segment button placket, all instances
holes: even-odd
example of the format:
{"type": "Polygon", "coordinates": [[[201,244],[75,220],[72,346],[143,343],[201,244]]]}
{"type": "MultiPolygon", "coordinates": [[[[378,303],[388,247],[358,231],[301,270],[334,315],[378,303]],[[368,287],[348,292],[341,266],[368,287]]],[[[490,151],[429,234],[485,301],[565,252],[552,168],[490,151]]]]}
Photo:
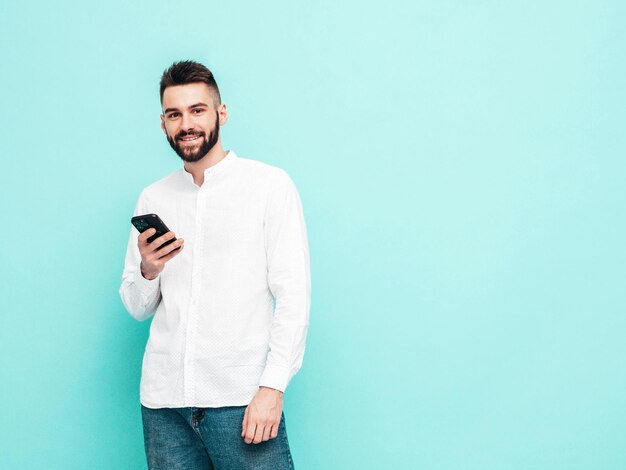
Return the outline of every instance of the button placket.
{"type": "Polygon", "coordinates": [[[196,347],[196,335],[198,315],[198,290],[201,282],[200,277],[202,265],[201,261],[203,256],[203,224],[202,215],[204,212],[204,204],[206,189],[206,177],[205,182],[196,194],[196,209],[195,248],[193,254],[192,265],[191,292],[191,303],[187,318],[186,341],[184,371],[184,388],[185,402],[191,405],[195,400],[195,384],[196,382],[194,358],[196,347]]]}

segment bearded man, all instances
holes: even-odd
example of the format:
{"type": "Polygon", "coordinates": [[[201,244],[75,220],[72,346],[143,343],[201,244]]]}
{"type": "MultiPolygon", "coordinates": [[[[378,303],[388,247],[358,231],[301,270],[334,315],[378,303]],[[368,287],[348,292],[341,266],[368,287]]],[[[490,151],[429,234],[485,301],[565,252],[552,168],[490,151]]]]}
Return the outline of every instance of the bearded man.
{"type": "Polygon", "coordinates": [[[234,469],[293,469],[293,465],[286,433],[283,409],[283,392],[302,364],[310,305],[309,253],[301,202],[293,182],[283,170],[267,164],[237,156],[232,150],[224,151],[219,130],[229,118],[211,70],[195,61],[174,62],[162,75],[160,89],[162,110],[161,127],[170,145],[182,160],[184,167],[145,188],[140,195],[133,215],[157,214],[172,230],[151,241],[147,240],[157,232],[152,228],[140,234],[132,228],[119,293],[128,312],[140,322],[153,316],[143,361],[140,396],[146,455],[149,469],[234,469]]]}

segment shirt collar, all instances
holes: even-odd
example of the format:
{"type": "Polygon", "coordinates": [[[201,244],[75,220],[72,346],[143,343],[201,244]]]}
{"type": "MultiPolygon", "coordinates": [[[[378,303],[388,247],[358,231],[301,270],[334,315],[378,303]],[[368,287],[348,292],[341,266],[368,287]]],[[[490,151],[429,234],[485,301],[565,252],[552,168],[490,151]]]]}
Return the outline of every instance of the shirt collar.
{"type": "MultiPolygon", "coordinates": [[[[238,158],[236,154],[232,150],[228,150],[226,156],[216,164],[206,169],[204,173],[205,178],[215,175],[222,172],[233,164],[238,158]]],[[[194,184],[193,175],[183,168],[181,170],[186,180],[194,184]]]]}

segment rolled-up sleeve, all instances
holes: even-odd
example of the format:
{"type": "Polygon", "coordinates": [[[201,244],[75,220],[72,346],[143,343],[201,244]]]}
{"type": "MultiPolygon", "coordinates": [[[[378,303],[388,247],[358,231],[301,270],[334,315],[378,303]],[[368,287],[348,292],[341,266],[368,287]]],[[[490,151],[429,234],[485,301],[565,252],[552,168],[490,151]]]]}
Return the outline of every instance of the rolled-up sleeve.
{"type": "Polygon", "coordinates": [[[265,368],[260,381],[260,385],[284,391],[291,379],[301,367],[305,348],[305,343],[309,321],[311,283],[310,274],[309,252],[305,224],[301,202],[295,185],[286,173],[280,170],[272,184],[265,215],[264,225],[268,273],[268,284],[275,301],[275,308],[270,333],[269,351],[265,368]]]}
{"type": "MultiPolygon", "coordinates": [[[[136,319],[140,321],[146,320],[152,316],[156,310],[161,299],[160,282],[160,276],[152,280],[145,279],[141,273],[140,268],[140,264],[141,258],[137,244],[139,232],[131,226],[130,234],[126,253],[121,285],[119,292],[123,303],[128,312],[136,319]]],[[[142,194],[139,198],[133,215],[146,214],[142,194]]]]}

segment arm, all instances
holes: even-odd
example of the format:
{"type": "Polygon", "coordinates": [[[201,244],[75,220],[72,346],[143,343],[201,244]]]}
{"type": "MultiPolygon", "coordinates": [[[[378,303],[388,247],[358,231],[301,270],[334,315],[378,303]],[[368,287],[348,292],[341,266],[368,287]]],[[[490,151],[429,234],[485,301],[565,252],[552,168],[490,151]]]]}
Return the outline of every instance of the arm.
{"type": "Polygon", "coordinates": [[[282,411],[282,396],[289,382],[301,366],[305,347],[305,342],[309,319],[310,297],[310,279],[309,254],[306,230],[301,204],[296,188],[287,174],[281,171],[276,180],[269,199],[265,219],[265,232],[268,274],[268,284],[276,303],[270,334],[269,351],[265,369],[260,380],[260,388],[248,407],[244,418],[242,434],[246,443],[257,443],[276,437],[282,411]]]}
{"type": "Polygon", "coordinates": [[[129,239],[125,260],[125,264],[119,293],[123,303],[128,312],[136,319],[140,321],[144,321],[153,315],[161,299],[160,284],[160,275],[153,279],[147,279],[143,277],[140,267],[141,259],[138,248],[138,232],[132,227],[129,239]]]}
{"type": "MultiPolygon", "coordinates": [[[[155,233],[154,229],[150,229],[140,234],[132,227],[127,248],[121,287],[119,291],[123,303],[129,313],[139,321],[145,320],[154,314],[161,300],[160,281],[160,273],[163,269],[166,262],[178,254],[183,248],[183,240],[180,239],[158,251],[158,247],[165,241],[174,237],[174,233],[170,232],[158,238],[149,244],[146,239],[155,233]],[[182,248],[176,251],[171,251],[178,247],[182,248]]],[[[146,212],[141,195],[133,215],[138,215],[146,212]]]]}

